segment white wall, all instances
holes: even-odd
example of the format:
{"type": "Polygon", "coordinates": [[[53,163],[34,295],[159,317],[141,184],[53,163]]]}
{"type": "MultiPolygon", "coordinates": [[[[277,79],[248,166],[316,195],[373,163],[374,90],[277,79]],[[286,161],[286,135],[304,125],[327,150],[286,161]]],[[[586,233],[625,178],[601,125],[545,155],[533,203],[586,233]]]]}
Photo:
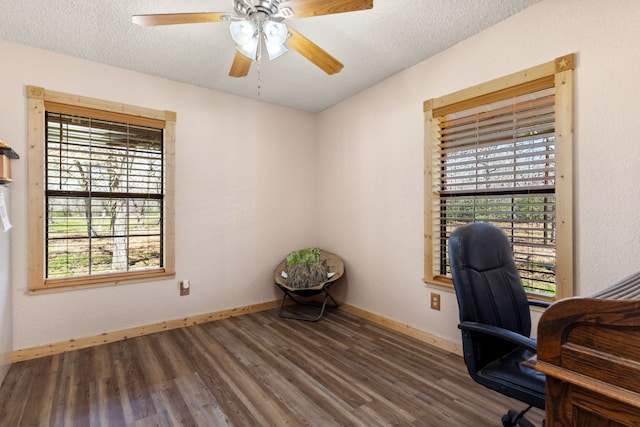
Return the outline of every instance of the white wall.
{"type": "Polygon", "coordinates": [[[636,0],[545,0],[475,36],[321,113],[318,132],[319,159],[324,168],[324,182],[319,203],[321,225],[318,243],[343,255],[347,266],[348,286],[337,288],[346,302],[458,342],[456,299],[452,293],[435,290],[442,294],[441,312],[428,309],[429,294],[433,289],[423,283],[423,101],[450,93],[573,53],[577,54],[575,77],[575,265],[577,294],[589,294],[640,269],[640,195],[637,188],[640,181],[640,142],[636,136],[640,104],[640,25],[640,3],[636,0]]]}
{"type": "MultiPolygon", "coordinates": [[[[10,240],[11,230],[7,231],[3,231],[2,225],[0,225],[0,385],[1,385],[10,366],[11,361],[12,343],[12,293],[10,269],[10,240]]],[[[10,221],[12,218],[9,204],[10,198],[10,193],[7,186],[0,185],[0,192],[3,196],[6,208],[8,212],[10,221]]]]}
{"type": "Polygon", "coordinates": [[[0,133],[23,158],[13,163],[12,206],[14,223],[12,247],[14,350],[90,336],[106,332],[279,299],[280,294],[273,284],[272,271],[288,251],[315,244],[315,151],[316,119],[315,115],[236,97],[14,44],[0,42],[0,95],[0,133]],[[36,85],[52,90],[177,112],[176,153],[176,279],[83,290],[32,295],[27,295],[27,128],[26,85],[36,85]],[[192,280],[191,296],[179,297],[178,281],[184,278],[192,280]]]}

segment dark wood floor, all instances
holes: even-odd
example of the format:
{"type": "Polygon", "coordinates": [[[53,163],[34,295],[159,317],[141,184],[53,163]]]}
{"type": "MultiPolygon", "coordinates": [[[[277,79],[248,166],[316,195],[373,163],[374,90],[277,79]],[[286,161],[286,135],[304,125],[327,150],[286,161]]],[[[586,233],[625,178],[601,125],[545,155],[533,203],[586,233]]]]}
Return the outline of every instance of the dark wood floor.
{"type": "MultiPolygon", "coordinates": [[[[326,318],[316,323],[281,319],[272,311],[246,315],[23,362],[12,365],[0,390],[0,426],[391,426],[499,426],[501,416],[508,407],[523,408],[521,404],[476,385],[468,376],[461,358],[406,336],[393,332],[350,314],[338,310],[329,312],[326,318]]],[[[532,410],[531,420],[541,425],[542,411],[532,410]]]]}

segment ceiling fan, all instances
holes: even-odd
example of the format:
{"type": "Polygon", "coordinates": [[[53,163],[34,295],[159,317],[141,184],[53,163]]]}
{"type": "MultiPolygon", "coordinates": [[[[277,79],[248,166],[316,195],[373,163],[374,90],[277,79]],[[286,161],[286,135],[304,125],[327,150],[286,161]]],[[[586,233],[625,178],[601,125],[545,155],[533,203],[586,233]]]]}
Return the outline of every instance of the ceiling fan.
{"type": "Polygon", "coordinates": [[[229,73],[233,77],[243,77],[247,75],[253,61],[261,59],[263,45],[271,61],[292,48],[328,74],[334,74],[342,70],[343,64],[307,38],[282,22],[286,20],[371,9],[373,5],[373,0],[233,0],[234,11],[230,13],[218,12],[156,14],[134,15],[131,21],[142,26],[150,26],[193,23],[230,22],[231,35],[236,44],[236,54],[229,73]]]}

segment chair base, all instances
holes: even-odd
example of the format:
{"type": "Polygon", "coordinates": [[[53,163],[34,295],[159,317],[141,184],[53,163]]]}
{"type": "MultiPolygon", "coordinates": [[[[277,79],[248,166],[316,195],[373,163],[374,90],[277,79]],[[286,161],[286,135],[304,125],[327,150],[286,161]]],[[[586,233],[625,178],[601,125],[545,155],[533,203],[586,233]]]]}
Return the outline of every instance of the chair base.
{"type": "Polygon", "coordinates": [[[284,293],[282,300],[279,307],[279,316],[283,318],[304,321],[315,322],[319,320],[324,316],[325,310],[327,307],[332,308],[337,308],[338,304],[328,291],[328,287],[323,288],[319,291],[304,295],[297,295],[299,297],[308,297],[318,295],[319,293],[323,293],[324,297],[322,302],[310,301],[312,302],[303,301],[295,297],[295,293],[286,288],[281,287],[284,293]],[[320,307],[320,311],[317,317],[311,317],[299,316],[288,313],[284,310],[285,302],[287,297],[297,304],[320,307]],[[330,304],[327,304],[328,300],[332,300],[330,304]]]}
{"type": "MultiPolygon", "coordinates": [[[[535,425],[526,419],[524,416],[526,413],[532,406],[528,406],[526,409],[520,412],[510,409],[507,414],[502,417],[502,423],[503,427],[513,427],[517,426],[524,427],[535,427],[535,425]]],[[[544,421],[542,426],[544,427],[544,421]]]]}

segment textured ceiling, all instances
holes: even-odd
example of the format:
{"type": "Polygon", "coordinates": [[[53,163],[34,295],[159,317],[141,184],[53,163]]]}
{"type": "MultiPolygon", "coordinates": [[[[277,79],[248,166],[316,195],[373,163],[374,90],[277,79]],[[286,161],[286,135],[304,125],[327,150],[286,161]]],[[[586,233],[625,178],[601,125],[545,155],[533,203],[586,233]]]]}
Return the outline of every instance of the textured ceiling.
{"type": "Polygon", "coordinates": [[[233,0],[0,0],[0,39],[40,48],[211,89],[311,112],[318,112],[371,86],[380,81],[433,55],[532,5],[540,0],[374,0],[374,8],[370,10],[307,18],[286,22],[342,62],[345,68],[339,73],[329,76],[293,50],[272,62],[264,59],[259,67],[254,63],[248,76],[238,79],[227,76],[234,57],[234,46],[227,23],[202,23],[143,28],[131,23],[131,15],[155,13],[233,11],[233,0]]]}

